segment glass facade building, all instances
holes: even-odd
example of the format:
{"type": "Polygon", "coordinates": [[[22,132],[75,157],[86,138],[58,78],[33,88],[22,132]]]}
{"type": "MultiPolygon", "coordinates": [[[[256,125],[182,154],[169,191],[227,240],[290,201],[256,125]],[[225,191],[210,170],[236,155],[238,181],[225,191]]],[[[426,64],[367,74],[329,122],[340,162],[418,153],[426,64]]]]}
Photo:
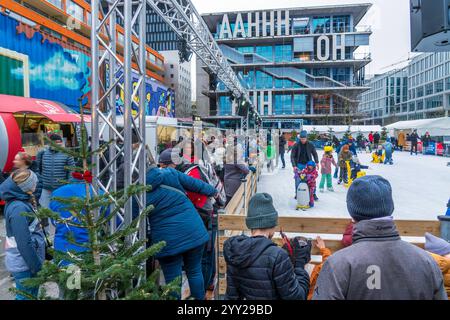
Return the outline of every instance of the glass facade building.
{"type": "MultiPolygon", "coordinates": [[[[220,13],[202,15],[205,21],[227,59],[243,84],[248,90],[254,106],[264,118],[275,124],[274,118],[279,119],[278,125],[284,127],[283,120],[303,119],[304,123],[317,124],[340,124],[345,123],[356,114],[356,97],[368,88],[364,86],[364,68],[371,60],[367,50],[371,33],[370,29],[357,26],[370,7],[370,4],[284,9],[264,11],[220,13]],[[364,53],[359,49],[367,49],[364,53]]],[[[205,74],[204,70],[197,68],[197,105],[206,104],[210,111],[209,118],[219,119],[236,118],[234,102],[224,84],[210,76],[199,76],[205,74]]]]}
{"type": "Polygon", "coordinates": [[[365,114],[364,118],[359,120],[359,123],[387,125],[398,121],[434,118],[448,116],[448,110],[450,110],[450,52],[441,52],[422,54],[416,57],[403,69],[386,73],[375,77],[369,81],[370,90],[361,95],[359,111],[365,114]]]}

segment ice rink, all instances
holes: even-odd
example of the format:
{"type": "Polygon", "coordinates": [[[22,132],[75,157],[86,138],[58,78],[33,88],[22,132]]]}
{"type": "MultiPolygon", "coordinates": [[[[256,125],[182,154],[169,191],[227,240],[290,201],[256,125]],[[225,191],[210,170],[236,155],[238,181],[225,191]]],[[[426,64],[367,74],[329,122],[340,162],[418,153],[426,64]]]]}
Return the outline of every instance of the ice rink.
{"type": "MultiPolygon", "coordinates": [[[[398,219],[419,220],[436,220],[437,216],[445,213],[447,203],[450,196],[450,167],[446,167],[450,159],[436,156],[412,155],[406,152],[394,152],[394,165],[383,165],[370,163],[372,155],[365,153],[359,153],[361,163],[370,167],[367,171],[367,175],[380,175],[389,180],[392,186],[395,206],[394,217],[398,219]]],[[[349,217],[346,206],[346,197],[347,189],[341,185],[337,185],[337,180],[333,178],[334,193],[326,191],[322,193],[317,192],[319,199],[314,208],[304,211],[295,211],[296,206],[293,168],[290,163],[290,153],[285,155],[287,167],[283,170],[279,162],[279,168],[272,173],[268,173],[265,167],[258,186],[258,192],[266,192],[272,195],[275,205],[281,216],[330,217],[349,217]]],[[[322,158],[323,151],[319,151],[319,159],[322,158]]],[[[321,176],[317,180],[318,187],[321,176]]],[[[334,153],[335,161],[338,157],[334,153]]]]}

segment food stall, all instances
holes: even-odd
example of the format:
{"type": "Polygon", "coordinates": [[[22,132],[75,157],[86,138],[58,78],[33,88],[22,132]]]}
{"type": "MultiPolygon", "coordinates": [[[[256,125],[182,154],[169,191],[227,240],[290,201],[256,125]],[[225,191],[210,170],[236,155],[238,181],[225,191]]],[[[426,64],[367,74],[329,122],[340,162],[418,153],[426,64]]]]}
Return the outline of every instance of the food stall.
{"type": "MultiPolygon", "coordinates": [[[[12,162],[15,156],[18,152],[23,150],[31,155],[35,157],[40,150],[45,146],[44,136],[53,133],[57,133],[61,135],[68,147],[77,145],[76,134],[76,124],[80,123],[81,119],[80,115],[76,113],[65,105],[55,102],[47,100],[20,97],[0,94],[0,144],[2,147],[0,154],[0,169],[3,172],[9,172],[12,168],[12,162]]],[[[85,116],[86,121],[90,121],[90,117],[85,116]]]]}

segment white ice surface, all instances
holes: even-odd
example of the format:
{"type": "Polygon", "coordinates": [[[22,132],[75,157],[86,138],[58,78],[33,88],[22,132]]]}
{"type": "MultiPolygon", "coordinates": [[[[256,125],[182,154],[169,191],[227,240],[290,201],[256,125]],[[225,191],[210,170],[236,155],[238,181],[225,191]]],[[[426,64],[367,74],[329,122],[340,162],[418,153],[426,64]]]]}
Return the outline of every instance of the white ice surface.
{"type": "MultiPolygon", "coordinates": [[[[436,220],[438,215],[443,215],[450,196],[450,169],[447,165],[450,159],[436,156],[412,155],[406,152],[394,152],[394,165],[383,165],[370,163],[372,155],[365,153],[359,154],[360,162],[371,167],[366,171],[368,175],[380,175],[389,180],[392,186],[395,207],[394,218],[405,220],[436,220]]],[[[327,217],[344,218],[349,217],[346,205],[347,188],[337,185],[337,180],[333,179],[335,193],[327,192],[323,193],[317,192],[319,199],[313,208],[306,211],[295,211],[296,201],[294,197],[294,174],[289,160],[290,154],[285,154],[287,169],[275,169],[274,173],[268,173],[265,167],[258,186],[258,192],[266,192],[272,195],[275,206],[281,216],[327,217]]],[[[321,159],[323,152],[319,150],[319,159],[321,159]]],[[[321,176],[317,180],[318,187],[321,176]]],[[[281,168],[281,161],[278,166],[281,168]]]]}

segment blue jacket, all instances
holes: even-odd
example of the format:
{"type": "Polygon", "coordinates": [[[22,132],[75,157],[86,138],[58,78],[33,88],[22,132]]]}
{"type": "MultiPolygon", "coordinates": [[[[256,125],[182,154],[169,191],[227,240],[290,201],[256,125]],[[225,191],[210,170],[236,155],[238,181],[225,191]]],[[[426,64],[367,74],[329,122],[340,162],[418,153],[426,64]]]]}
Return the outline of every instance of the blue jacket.
{"type": "MultiPolygon", "coordinates": [[[[89,236],[87,230],[84,228],[58,223],[52,222],[55,226],[54,249],[61,252],[83,252],[89,250],[86,248],[75,244],[68,241],[67,237],[71,234],[75,243],[82,244],[89,242],[89,236]]],[[[86,194],[85,184],[81,183],[75,184],[71,184],[65,185],[52,192],[52,197],[65,199],[74,197],[79,198],[85,198],[86,194]]],[[[72,217],[72,214],[66,210],[65,205],[57,201],[53,200],[50,203],[49,207],[53,212],[58,213],[61,218],[66,219],[72,217]]],[[[74,217],[71,222],[75,224],[80,224],[80,221],[74,217]]],[[[105,215],[109,215],[109,210],[107,210],[105,215]]],[[[93,195],[93,191],[91,187],[91,195],[93,195]]]]}
{"type": "Polygon", "coordinates": [[[47,190],[52,191],[58,188],[64,184],[60,181],[62,180],[68,181],[71,180],[70,171],[65,168],[70,167],[76,166],[73,157],[67,155],[61,152],[56,151],[50,148],[48,148],[40,152],[37,156],[37,172],[41,175],[42,179],[42,185],[43,189],[47,190]]]}
{"type": "Polygon", "coordinates": [[[216,194],[217,190],[208,184],[171,168],[165,169],[159,169],[155,168],[148,171],[146,180],[147,184],[152,186],[152,191],[147,193],[146,201],[148,205],[153,205],[154,209],[149,215],[149,221],[151,232],[150,239],[152,244],[165,241],[166,245],[163,249],[156,257],[158,258],[177,255],[197,247],[204,244],[209,240],[209,236],[202,220],[194,206],[185,194],[186,191],[212,196],[216,194]]]}
{"type": "Polygon", "coordinates": [[[0,185],[0,197],[6,201],[5,211],[6,235],[6,256],[5,261],[6,267],[9,272],[21,272],[30,271],[33,275],[40,271],[43,262],[45,258],[45,240],[38,218],[24,216],[24,213],[30,213],[34,210],[29,202],[30,196],[22,191],[12,179],[8,178],[4,183],[0,185]]]}
{"type": "MultiPolygon", "coordinates": [[[[353,155],[357,155],[357,152],[356,147],[354,142],[350,145],[349,143],[349,149],[352,153],[353,155]]],[[[348,144],[348,140],[345,140],[341,142],[341,143],[336,149],[337,154],[339,154],[342,148],[345,144],[348,144]]]]}

